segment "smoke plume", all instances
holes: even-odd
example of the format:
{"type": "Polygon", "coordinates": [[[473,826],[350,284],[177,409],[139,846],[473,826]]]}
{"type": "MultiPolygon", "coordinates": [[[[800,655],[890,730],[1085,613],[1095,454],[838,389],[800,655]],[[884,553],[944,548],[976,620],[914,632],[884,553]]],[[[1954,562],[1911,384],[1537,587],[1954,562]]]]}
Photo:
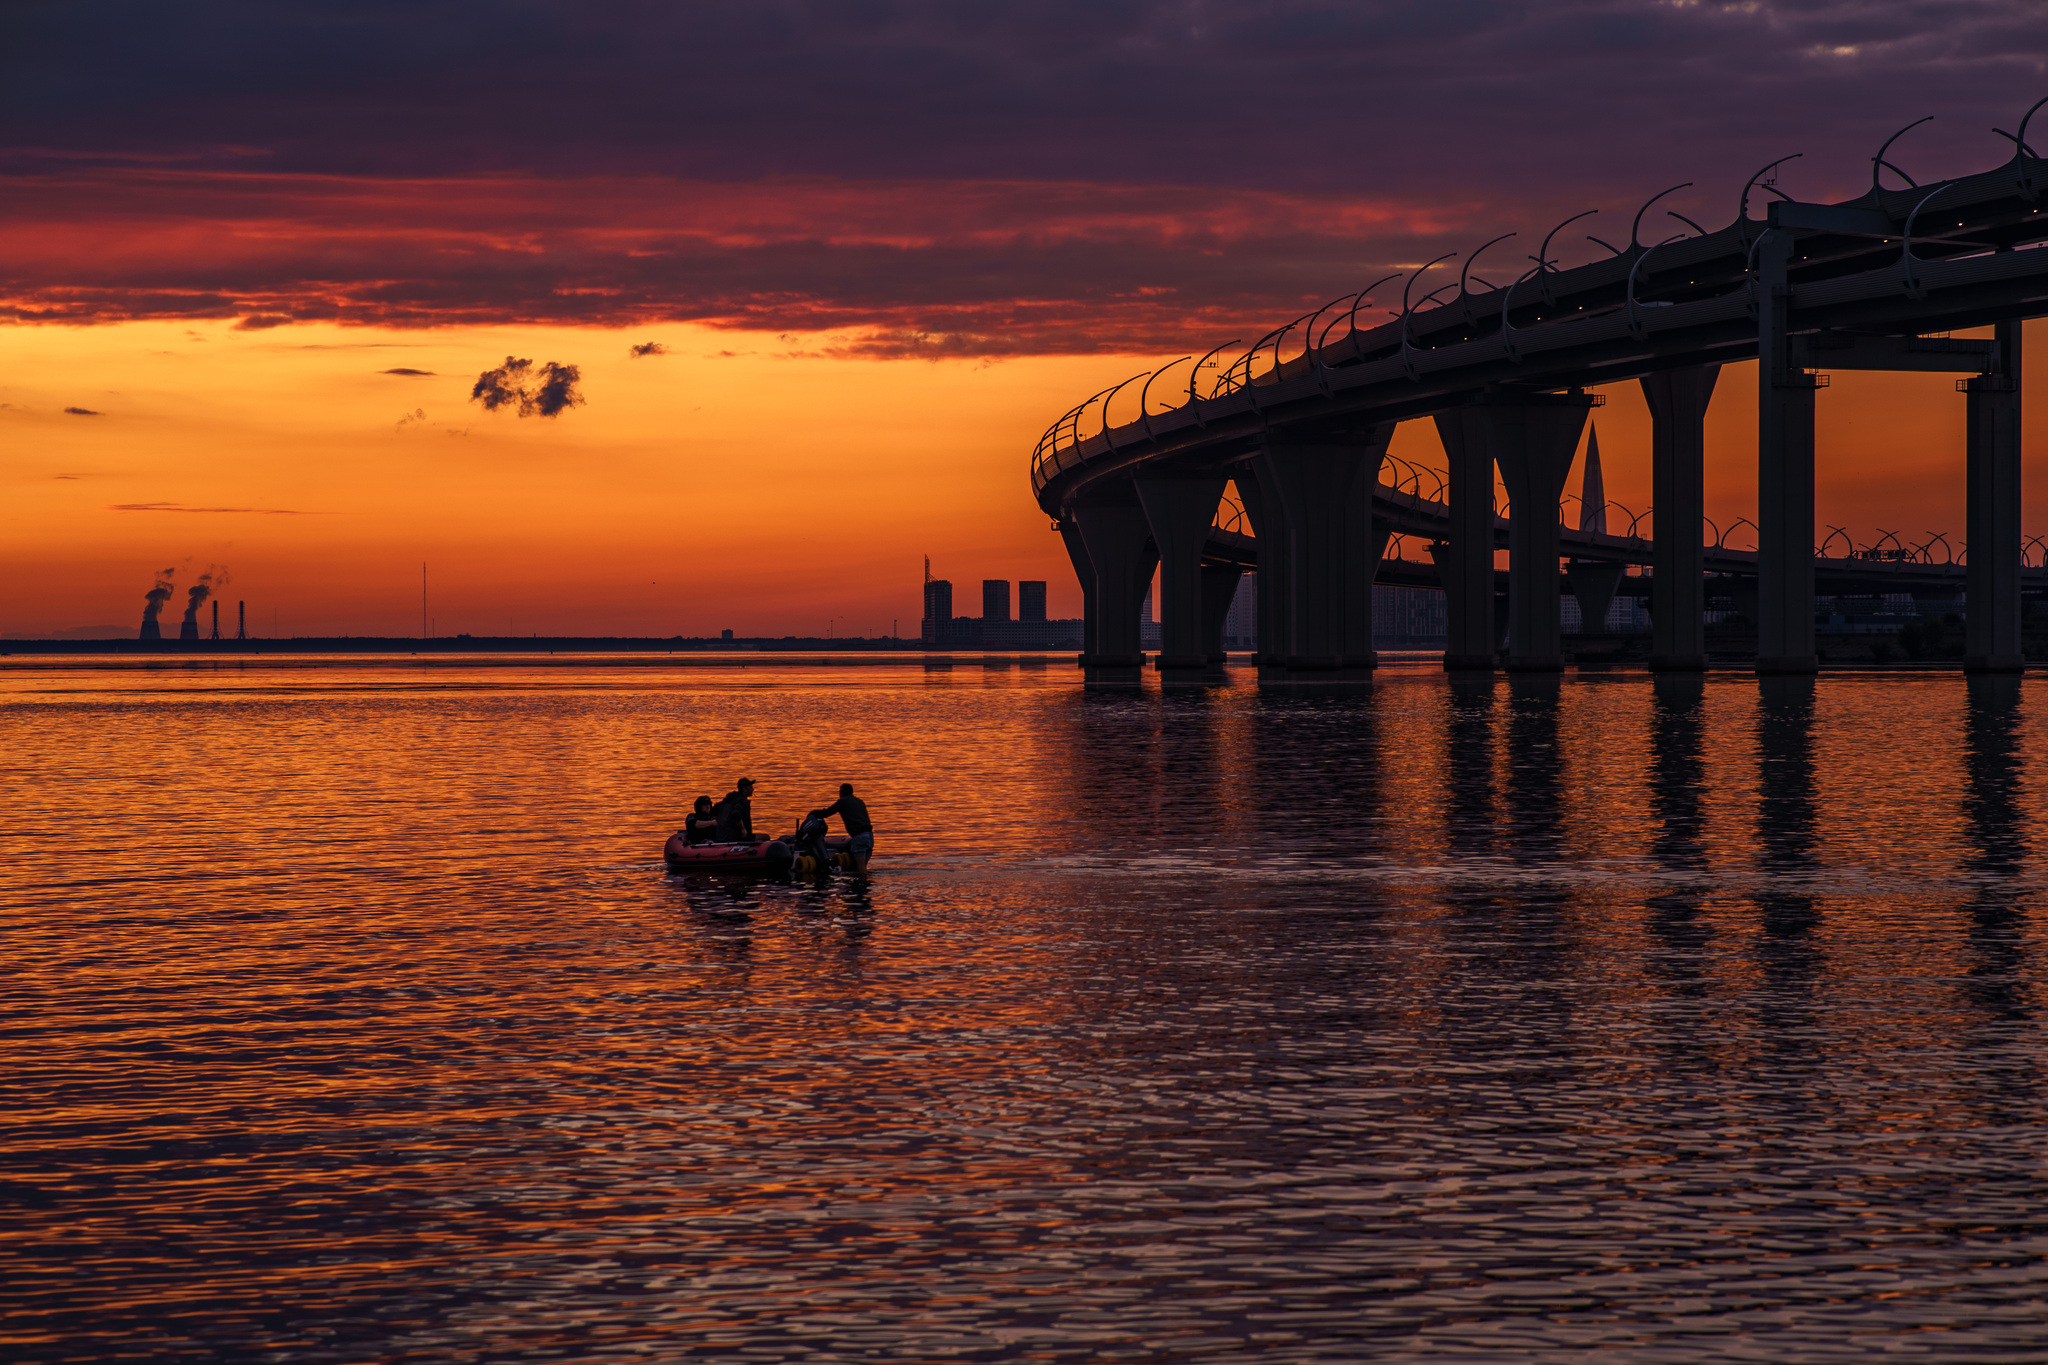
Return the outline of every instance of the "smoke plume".
{"type": "Polygon", "coordinates": [[[188,590],[188,603],[181,622],[179,639],[184,640],[197,640],[199,636],[198,615],[203,604],[208,600],[217,585],[224,586],[228,580],[226,572],[210,566],[188,590]]]}
{"type": "Polygon", "coordinates": [[[512,406],[520,417],[535,416],[554,417],[569,407],[580,405],[585,401],[576,386],[580,383],[580,367],[548,361],[535,371],[532,360],[508,356],[502,366],[483,372],[474,385],[471,397],[489,411],[512,406]]]}
{"type": "Polygon", "coordinates": [[[180,640],[195,640],[199,638],[198,625],[198,615],[201,604],[210,596],[212,589],[211,574],[202,574],[198,582],[188,589],[188,602],[180,627],[180,640]]]}
{"type": "Polygon", "coordinates": [[[159,615],[174,591],[174,568],[166,568],[157,574],[155,583],[146,595],[146,603],[139,638],[147,640],[161,638],[159,615]]]}

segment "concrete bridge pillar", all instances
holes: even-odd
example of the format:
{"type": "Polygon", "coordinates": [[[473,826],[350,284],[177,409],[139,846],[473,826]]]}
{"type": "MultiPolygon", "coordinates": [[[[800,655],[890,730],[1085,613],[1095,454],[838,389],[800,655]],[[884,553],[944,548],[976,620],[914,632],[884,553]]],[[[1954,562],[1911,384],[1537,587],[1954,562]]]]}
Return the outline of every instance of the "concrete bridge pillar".
{"type": "Polygon", "coordinates": [[[1164,682],[1201,682],[1208,648],[1201,562],[1214,515],[1227,480],[1222,477],[1180,478],[1143,475],[1133,481],[1158,557],[1160,588],[1156,615],[1161,627],[1161,650],[1157,664],[1164,682]]]}
{"type": "Polygon", "coordinates": [[[1652,467],[1654,522],[1653,576],[1651,586],[1652,645],[1649,664],[1652,671],[1700,671],[1706,667],[1704,628],[1704,420],[1720,367],[1708,365],[1650,375],[1639,380],[1653,418],[1652,467]]]}
{"type": "Polygon", "coordinates": [[[1261,636],[1261,680],[1338,681],[1368,678],[1377,661],[1372,648],[1372,587],[1389,533],[1375,527],[1371,500],[1394,424],[1381,422],[1353,442],[1338,444],[1267,443],[1255,460],[1258,508],[1248,505],[1261,546],[1261,630],[1271,618],[1278,628],[1275,637],[1261,636]],[[1265,612],[1268,523],[1284,526],[1285,589],[1270,619],[1265,612]]]}
{"type": "Polygon", "coordinates": [[[1240,582],[1242,571],[1234,566],[1202,565],[1201,572],[1203,623],[1202,647],[1208,680],[1219,681],[1225,676],[1224,669],[1227,659],[1223,641],[1228,615],[1240,582]]]}
{"type": "Polygon", "coordinates": [[[1486,402],[1479,407],[1487,423],[1489,445],[1510,499],[1509,634],[1506,667],[1511,672],[1560,672],[1563,667],[1559,613],[1560,585],[1559,503],[1593,399],[1581,392],[1564,395],[1534,395],[1486,402]]]}
{"type": "Polygon", "coordinates": [[[1284,504],[1268,487],[1252,464],[1239,465],[1236,483],[1245,513],[1253,528],[1258,554],[1256,618],[1258,677],[1263,681],[1285,680],[1284,660],[1288,652],[1286,624],[1290,607],[1288,542],[1290,538],[1284,504]]]}
{"type": "Polygon", "coordinates": [[[1083,593],[1083,643],[1081,659],[1085,667],[1088,658],[1098,652],[1100,618],[1095,571],[1079,528],[1070,515],[1061,519],[1057,527],[1083,593]]]}
{"type": "Polygon", "coordinates": [[[1140,641],[1140,607],[1158,560],[1143,508],[1135,504],[1101,504],[1070,505],[1063,521],[1074,526],[1086,551],[1094,582],[1095,625],[1085,633],[1091,647],[1082,657],[1085,684],[1093,686],[1134,686],[1139,684],[1145,660],[1140,641]]]}
{"type": "Polygon", "coordinates": [[[1790,301],[1788,271],[1793,242],[1786,233],[1768,232],[1757,245],[1759,308],[1758,652],[1756,668],[1759,674],[1811,674],[1818,670],[1813,614],[1814,426],[1816,379],[1797,364],[1786,330],[1790,301]]]}
{"type": "Polygon", "coordinates": [[[1566,585],[1577,602],[1581,619],[1580,634],[1588,636],[1604,635],[1606,619],[1626,570],[1625,563],[1576,560],[1569,562],[1565,571],[1566,585]]]}
{"type": "Polygon", "coordinates": [[[1495,619],[1494,560],[1493,468],[1484,416],[1476,406],[1464,406],[1435,414],[1435,423],[1447,457],[1449,529],[1447,540],[1431,549],[1446,593],[1447,637],[1443,666],[1446,670],[1492,669],[1496,663],[1499,635],[1495,619]]]}
{"type": "Polygon", "coordinates": [[[2021,576],[2022,556],[2021,505],[2021,323],[2010,320],[1996,325],[1993,370],[1966,381],[1967,466],[1966,485],[1967,593],[1965,671],[1980,673],[2023,672],[2021,576]]]}

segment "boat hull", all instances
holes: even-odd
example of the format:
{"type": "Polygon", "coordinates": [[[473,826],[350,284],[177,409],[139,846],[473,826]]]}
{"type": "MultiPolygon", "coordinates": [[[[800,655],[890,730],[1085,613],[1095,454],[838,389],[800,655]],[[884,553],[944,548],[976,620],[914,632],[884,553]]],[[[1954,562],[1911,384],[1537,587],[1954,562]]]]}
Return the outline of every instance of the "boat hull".
{"type": "MultiPolygon", "coordinates": [[[[669,837],[664,849],[664,861],[671,872],[737,873],[789,872],[794,863],[788,844],[773,840],[689,844],[681,832],[669,837]]],[[[827,838],[828,849],[837,859],[849,841],[844,835],[827,838]]]]}

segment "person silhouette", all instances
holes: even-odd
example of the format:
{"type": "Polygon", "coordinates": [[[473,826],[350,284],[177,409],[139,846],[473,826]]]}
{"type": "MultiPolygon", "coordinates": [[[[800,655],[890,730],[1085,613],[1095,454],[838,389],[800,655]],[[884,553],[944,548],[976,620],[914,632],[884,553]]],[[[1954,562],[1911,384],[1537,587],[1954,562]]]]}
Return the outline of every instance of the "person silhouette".
{"type": "Polygon", "coordinates": [[[751,778],[741,777],[733,791],[728,793],[717,809],[717,840],[724,842],[753,842],[754,834],[751,819],[751,794],[755,785],[751,778]]]}
{"type": "Polygon", "coordinates": [[[839,799],[831,806],[812,813],[823,820],[835,814],[840,816],[849,836],[848,852],[854,861],[854,871],[858,874],[865,874],[874,846],[873,826],[866,806],[855,794],[851,783],[842,783],[839,789],[839,799]]]}

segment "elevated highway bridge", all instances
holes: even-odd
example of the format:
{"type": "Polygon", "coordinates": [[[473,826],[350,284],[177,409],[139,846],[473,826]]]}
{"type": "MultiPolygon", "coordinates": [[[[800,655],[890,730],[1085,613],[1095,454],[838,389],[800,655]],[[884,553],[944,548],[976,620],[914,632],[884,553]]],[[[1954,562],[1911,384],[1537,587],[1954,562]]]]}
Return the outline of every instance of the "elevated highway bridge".
{"type": "Polygon", "coordinates": [[[1815,671],[1814,595],[1824,581],[1835,591],[1902,591],[1922,580],[1959,583],[1968,596],[1966,669],[2017,671],[2025,579],[2020,517],[2021,320],[2048,312],[2048,166],[2026,143],[2028,111],[2005,164],[1973,175],[1886,189],[1888,141],[1873,158],[1872,189],[1858,199],[1825,205],[1791,199],[1760,171],[1742,188],[1733,222],[1711,233],[1671,213],[1682,229],[1646,243],[1642,223],[1667,189],[1636,212],[1628,243],[1596,263],[1561,270],[1552,259],[1553,228],[1517,279],[1492,286],[1472,274],[1483,244],[1450,279],[1445,257],[1408,276],[1396,320],[1368,326],[1358,314],[1383,280],[1279,326],[1223,364],[1191,355],[1092,396],[1054,421],[1031,455],[1032,492],[1061,532],[1085,595],[1087,676],[1093,684],[1129,684],[1139,678],[1138,605],[1157,568],[1162,673],[1170,681],[1200,681],[1220,662],[1222,621],[1242,570],[1259,571],[1260,679],[1319,681],[1370,676],[1372,586],[1392,534],[1425,538],[1448,605],[1447,667],[1553,672],[1564,665],[1558,615],[1561,558],[1649,567],[1654,669],[1702,669],[1706,574],[1755,575],[1760,673],[1815,671]],[[1830,370],[1928,370],[1958,374],[1967,462],[1964,564],[1886,564],[1820,556],[1813,542],[1815,397],[1830,370]],[[1651,412],[1654,538],[1571,532],[1559,525],[1560,498],[1598,385],[1639,381],[1651,412]],[[1758,360],[1758,548],[1745,554],[1703,544],[1703,419],[1723,364],[1758,360]],[[1398,422],[1433,420],[1449,462],[1443,497],[1426,498],[1380,479],[1398,422]],[[1237,484],[1253,535],[1211,531],[1229,481],[1237,484]],[[1506,654],[1497,651],[1494,555],[1509,550],[1506,654]],[[1493,513],[1495,469],[1511,502],[1506,520],[1493,513]],[[1111,404],[1133,389],[1136,416],[1117,422],[1111,404]],[[1446,284],[1427,292],[1421,277],[1441,266],[1446,284]]]}

